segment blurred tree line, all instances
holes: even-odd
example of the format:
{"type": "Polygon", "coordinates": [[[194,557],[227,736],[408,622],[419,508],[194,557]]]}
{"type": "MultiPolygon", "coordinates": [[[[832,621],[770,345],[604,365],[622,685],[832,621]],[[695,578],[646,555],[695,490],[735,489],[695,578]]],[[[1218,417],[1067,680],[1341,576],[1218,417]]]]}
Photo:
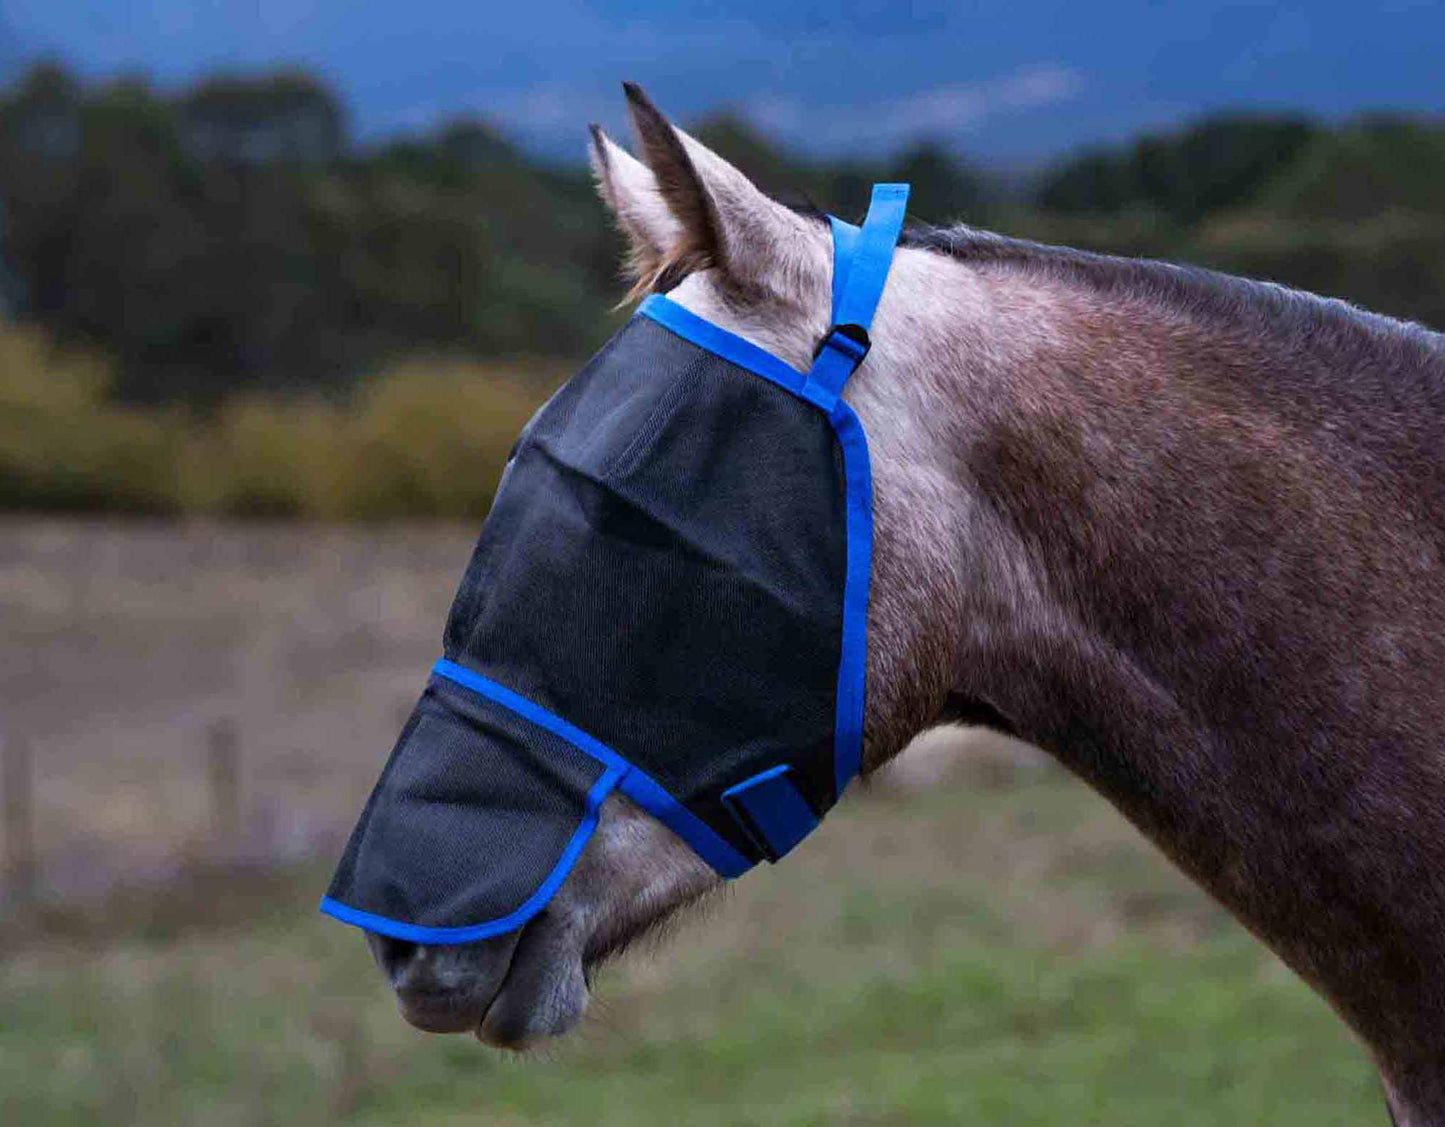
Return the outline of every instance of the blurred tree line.
{"type": "MultiPolygon", "coordinates": [[[[36,66],[0,96],[0,305],[61,339],[99,345],[116,363],[112,392],[123,402],[213,405],[242,392],[344,388],[359,375],[414,354],[576,358],[606,335],[620,250],[581,166],[557,169],[529,160],[481,120],[457,120],[420,135],[362,148],[348,136],[344,107],[316,78],[301,72],[214,78],[178,92],[159,92],[139,78],[85,86],[56,64],[36,66]]],[[[734,116],[699,123],[697,133],[771,189],[850,216],[861,212],[874,179],[906,179],[914,185],[911,212],[931,222],[959,219],[1052,241],[1199,261],[1355,299],[1368,306],[1444,326],[1445,130],[1421,122],[1378,117],[1332,131],[1298,116],[1219,117],[1118,148],[1082,153],[1045,172],[1028,190],[1006,190],[935,144],[921,143],[885,162],[820,164],[791,158],[734,116]]]]}
{"type": "MultiPolygon", "coordinates": [[[[214,79],[164,92],[135,77],[92,86],[47,63],[0,91],[0,316],[20,323],[0,330],[0,508],[104,508],[339,517],[483,512],[492,484],[464,473],[478,445],[502,443],[479,416],[519,422],[557,374],[596,346],[618,319],[620,247],[581,163],[557,168],[529,159],[482,120],[461,119],[380,144],[360,145],[349,135],[344,107],[315,77],[297,71],[214,79]],[[447,435],[447,465],[416,455],[418,431],[447,435]],[[467,403],[469,420],[436,416],[440,394],[467,403]]],[[[912,216],[1119,253],[1192,261],[1350,299],[1373,309],[1445,328],[1445,125],[1378,115],[1331,128],[1295,115],[1231,115],[1066,158],[1025,183],[1008,183],[925,141],[882,161],[810,162],[779,149],[733,114],[696,123],[693,131],[775,193],[856,219],[876,179],[912,182],[912,216]]]]}
{"type": "MultiPolygon", "coordinates": [[[[298,72],[212,79],[178,93],[162,93],[136,78],[88,88],[55,64],[36,66],[0,98],[0,305],[66,341],[97,345],[115,359],[114,395],[126,403],[183,403],[210,409],[238,393],[343,389],[359,375],[420,352],[516,358],[583,355],[605,335],[617,296],[621,250],[582,166],[555,169],[529,160],[480,120],[455,120],[427,133],[363,149],[348,137],[344,108],[314,77],[298,72]]],[[[934,147],[919,147],[888,168],[821,169],[789,162],[738,121],[720,117],[702,131],[756,171],[829,206],[865,205],[869,183],[886,172],[914,179],[919,202],[941,214],[973,206],[980,182],[934,147]]]]}
{"type": "Polygon", "coordinates": [[[1039,184],[1035,205],[1015,226],[1041,237],[1096,249],[1190,261],[1350,300],[1367,308],[1445,329],[1445,146],[1445,123],[1376,114],[1332,129],[1299,117],[1234,115],[1209,118],[1177,133],[1144,137],[1124,147],[1075,155],[1049,172],[1039,184]]]}
{"type": "Polygon", "coordinates": [[[557,171],[530,164],[480,122],[456,122],[429,136],[359,153],[348,140],[343,109],[334,96],[305,73],[215,79],[175,95],[162,95],[137,79],[86,89],[55,65],[36,67],[0,100],[0,240],[16,311],[62,338],[100,344],[117,362],[114,392],[125,401],[209,404],[245,391],[335,387],[395,356],[427,350],[506,354],[579,352],[599,338],[617,258],[582,169],[557,171]]]}

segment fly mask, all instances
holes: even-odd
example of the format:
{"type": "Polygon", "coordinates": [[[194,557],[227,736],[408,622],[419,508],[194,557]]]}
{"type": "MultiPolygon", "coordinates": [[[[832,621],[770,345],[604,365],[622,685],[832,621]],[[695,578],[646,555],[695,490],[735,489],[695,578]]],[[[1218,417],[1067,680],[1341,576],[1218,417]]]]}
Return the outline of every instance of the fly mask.
{"type": "Polygon", "coordinates": [[[790,851],[835,803],[860,766],[872,526],[872,492],[867,438],[842,389],[869,350],[868,328],[883,290],[903,220],[907,185],[877,185],[862,228],[833,219],[833,323],[805,372],[657,294],[533,417],[518,440],[450,613],[443,650],[349,841],[321,910],[370,931],[426,944],[465,943],[519,929],[553,897],[594,830],[603,799],[616,789],[663,822],[722,876],[731,878],[790,851]]]}

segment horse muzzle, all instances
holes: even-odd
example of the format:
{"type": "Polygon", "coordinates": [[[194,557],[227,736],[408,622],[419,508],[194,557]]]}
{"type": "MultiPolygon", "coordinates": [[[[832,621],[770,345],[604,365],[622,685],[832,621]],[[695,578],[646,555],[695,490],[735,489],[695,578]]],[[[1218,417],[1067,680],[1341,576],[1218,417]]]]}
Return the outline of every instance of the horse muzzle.
{"type": "Polygon", "coordinates": [[[395,993],[401,1015],[412,1026],[429,1033],[474,1033],[483,1044],[523,1052],[545,1038],[569,1032],[585,1014],[588,997],[579,951],[573,951],[546,915],[517,932],[470,944],[428,946],[368,932],[368,945],[395,993]]]}

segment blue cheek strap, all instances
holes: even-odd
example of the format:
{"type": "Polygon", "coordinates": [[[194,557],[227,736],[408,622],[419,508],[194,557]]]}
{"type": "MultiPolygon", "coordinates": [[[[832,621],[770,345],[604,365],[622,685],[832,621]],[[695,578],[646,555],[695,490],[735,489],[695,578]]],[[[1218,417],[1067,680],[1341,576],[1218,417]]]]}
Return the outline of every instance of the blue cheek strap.
{"type": "MultiPolygon", "coordinates": [[[[846,383],[872,347],[868,332],[889,273],[894,250],[902,228],[909,188],[906,184],[875,184],[868,212],[861,229],[830,216],[834,242],[832,327],[819,343],[802,394],[833,414],[846,383]]],[[[723,792],[722,803],[767,860],[776,862],[814,829],[820,820],[791,778],[789,765],[784,764],[761,772],[723,792]]],[[[838,783],[839,792],[857,765],[838,783]]]]}

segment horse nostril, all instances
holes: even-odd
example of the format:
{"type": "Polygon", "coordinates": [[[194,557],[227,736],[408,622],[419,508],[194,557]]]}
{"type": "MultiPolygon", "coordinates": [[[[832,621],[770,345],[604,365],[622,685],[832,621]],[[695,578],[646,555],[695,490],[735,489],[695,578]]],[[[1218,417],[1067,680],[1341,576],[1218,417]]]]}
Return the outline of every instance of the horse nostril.
{"type": "Polygon", "coordinates": [[[384,972],[394,981],[405,969],[414,957],[418,949],[418,944],[386,936],[373,934],[371,938],[374,953],[384,972]]]}

